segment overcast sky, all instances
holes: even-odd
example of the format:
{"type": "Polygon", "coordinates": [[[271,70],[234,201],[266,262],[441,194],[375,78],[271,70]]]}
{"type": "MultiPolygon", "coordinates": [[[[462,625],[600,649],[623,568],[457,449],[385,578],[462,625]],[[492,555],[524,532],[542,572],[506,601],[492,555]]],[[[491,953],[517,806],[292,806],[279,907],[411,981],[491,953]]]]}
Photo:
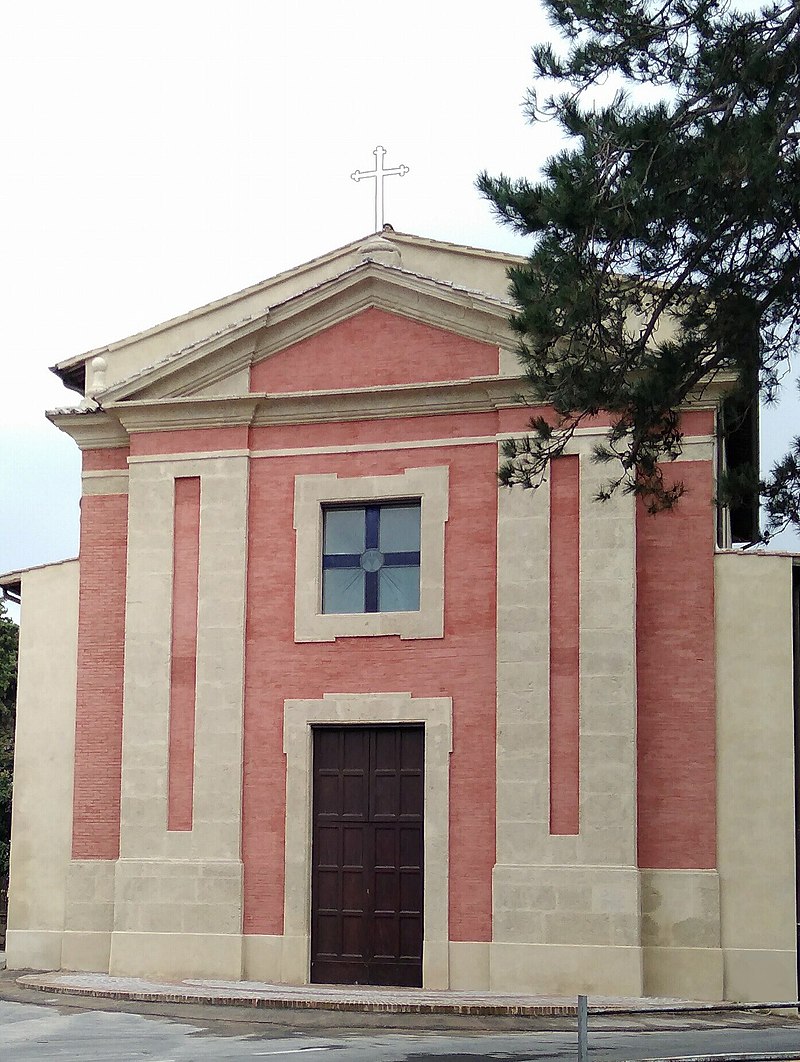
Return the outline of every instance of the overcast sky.
{"type": "MultiPolygon", "coordinates": [[[[530,46],[550,32],[536,3],[496,1],[491,7],[462,0],[405,0],[401,6],[348,0],[289,4],[238,0],[141,0],[136,4],[64,1],[7,5],[0,42],[0,87],[3,163],[0,173],[0,289],[3,297],[2,384],[4,397],[0,427],[0,573],[77,554],[80,456],[74,443],[43,419],[44,409],[76,402],[47,368],[57,361],[138,331],[362,236],[373,228],[371,182],[354,183],[349,174],[372,167],[374,146],[387,147],[386,166],[406,164],[410,173],[386,181],[386,219],[401,231],[524,254],[527,244],[500,227],[473,188],[478,170],[533,175],[558,142],[553,127],[528,127],[519,105],[530,80],[530,46]]],[[[800,420],[795,390],[765,422],[766,460],[777,458],[800,420]]]]}

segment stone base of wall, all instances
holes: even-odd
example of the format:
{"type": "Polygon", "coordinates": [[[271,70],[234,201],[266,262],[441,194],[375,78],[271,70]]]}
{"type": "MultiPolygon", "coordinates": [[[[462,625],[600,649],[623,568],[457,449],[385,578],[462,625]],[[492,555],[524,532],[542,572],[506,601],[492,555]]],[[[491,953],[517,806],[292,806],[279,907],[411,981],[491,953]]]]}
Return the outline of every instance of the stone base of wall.
{"type": "Polygon", "coordinates": [[[423,986],[432,990],[447,990],[450,986],[449,959],[449,944],[446,939],[439,941],[425,940],[423,944],[422,966],[423,986]]]}
{"type": "Polygon", "coordinates": [[[644,959],[644,991],[646,995],[722,1001],[724,997],[723,957],[720,945],[720,886],[718,873],[714,870],[675,870],[641,869],[641,935],[644,959]]]}
{"type": "Polygon", "coordinates": [[[493,924],[495,941],[516,945],[596,947],[608,948],[613,952],[640,947],[640,875],[634,866],[507,865],[496,864],[493,876],[493,924]]]}
{"type": "Polygon", "coordinates": [[[114,891],[114,932],[164,934],[179,933],[183,936],[238,935],[241,927],[242,887],[242,863],[237,860],[198,860],[132,859],[120,858],[116,864],[114,891]]]}
{"type": "MultiPolygon", "coordinates": [[[[488,942],[426,941],[423,954],[424,988],[522,993],[557,996],[585,994],[752,1001],[793,998],[797,989],[795,951],[720,948],[719,880],[716,871],[658,871],[624,867],[496,866],[494,878],[495,933],[506,938],[488,942]]],[[[233,860],[71,860],[65,882],[64,930],[13,928],[8,931],[6,958],[9,969],[93,971],[165,979],[201,978],[240,979],[302,985],[309,981],[309,939],[306,935],[241,936],[241,863],[233,860]]]]}
{"type": "Polygon", "coordinates": [[[491,945],[490,964],[490,991],[558,996],[595,995],[613,995],[638,997],[643,994],[643,965],[641,948],[628,946],[521,944],[496,942],[491,945]]]}
{"type": "Polygon", "coordinates": [[[105,971],[109,969],[111,941],[111,931],[68,931],[63,934],[61,953],[61,969],[66,970],[84,972],[105,971]]]}
{"type": "Polygon", "coordinates": [[[451,942],[449,946],[449,988],[453,990],[488,990],[490,985],[490,962],[491,944],[483,942],[451,942]]]}
{"type": "MultiPolygon", "coordinates": [[[[440,946],[428,946],[423,964],[425,988],[573,997],[577,994],[743,1001],[792,1000],[796,991],[795,952],[732,949],[564,945],[450,941],[444,955],[440,946]],[[449,966],[448,980],[441,980],[449,966]]],[[[56,931],[11,929],[8,934],[7,963],[9,969],[89,971],[170,980],[193,978],[258,981],[300,985],[308,983],[308,940],[283,936],[195,933],[56,931]]]]}
{"type": "Polygon", "coordinates": [[[640,873],[641,881],[641,926],[642,942],[645,947],[684,949],[719,949],[721,916],[719,874],[714,870],[664,870],[642,869],[640,873]]]}
{"type": "MultiPolygon", "coordinates": [[[[102,933],[108,938],[113,927],[114,915],[114,889],[116,860],[72,860],[67,867],[65,887],[65,909],[64,920],[66,930],[82,935],[102,933]]],[[[63,967],[77,969],[95,969],[91,966],[63,967]]],[[[106,943],[106,965],[108,961],[108,948],[106,943]]]]}
{"type": "Polygon", "coordinates": [[[111,938],[109,973],[115,976],[133,976],[174,980],[189,978],[218,978],[222,980],[238,980],[242,978],[242,937],[237,934],[114,932],[111,938]]]}
{"type": "Polygon", "coordinates": [[[723,952],[724,962],[724,986],[725,998],[743,1001],[785,1001],[797,999],[797,958],[794,950],[769,950],[724,948],[723,952]]]}
{"type": "Polygon", "coordinates": [[[62,932],[54,930],[8,929],[6,936],[6,967],[10,970],[26,969],[43,970],[55,970],[60,968],[61,964],[62,932]]]}
{"type": "Polygon", "coordinates": [[[276,935],[261,935],[255,936],[245,935],[243,939],[243,979],[253,981],[262,981],[270,983],[281,983],[284,979],[282,975],[282,955],[284,938],[276,935]]]}
{"type": "Polygon", "coordinates": [[[643,951],[644,975],[644,996],[712,1001],[724,1000],[723,954],[720,949],[708,948],[646,947],[643,951]]]}

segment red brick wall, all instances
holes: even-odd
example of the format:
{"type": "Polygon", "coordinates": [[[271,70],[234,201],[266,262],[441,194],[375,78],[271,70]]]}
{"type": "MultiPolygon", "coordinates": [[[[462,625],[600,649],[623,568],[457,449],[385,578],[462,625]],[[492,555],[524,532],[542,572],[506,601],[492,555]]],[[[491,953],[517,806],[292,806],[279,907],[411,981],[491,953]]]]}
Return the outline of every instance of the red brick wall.
{"type": "Polygon", "coordinates": [[[127,470],[127,464],[129,453],[128,447],[120,447],[116,448],[101,448],[82,451],[82,467],[83,471],[127,470]]]}
{"type": "MultiPolygon", "coordinates": [[[[331,455],[255,460],[251,469],[243,800],[244,932],[278,934],[283,932],[285,761],[282,749],[283,699],[318,699],[326,692],[409,692],[415,697],[453,697],[454,747],[450,762],[450,935],[453,940],[491,940],[491,875],[495,857],[496,545],[497,497],[495,444],[393,453],[331,455]],[[295,475],[337,472],[341,477],[400,473],[408,467],[445,464],[450,466],[450,513],[446,528],[445,603],[445,638],[401,641],[399,637],[344,638],[332,643],[299,644],[294,643],[294,532],[292,526],[295,475]]],[[[436,418],[445,434],[448,418],[436,418]]],[[[340,425],[343,442],[350,426],[340,425]]]]}
{"type": "Polygon", "coordinates": [[[254,365],[251,371],[251,391],[275,393],[368,387],[449,380],[496,374],[498,370],[498,348],[376,308],[369,308],[312,336],[298,342],[254,365]]]}
{"type": "Polygon", "coordinates": [[[235,449],[246,449],[248,445],[248,427],[244,425],[219,428],[201,428],[154,432],[135,433],[131,435],[131,455],[138,456],[172,453],[207,452],[223,451],[235,449]]]}
{"type": "MultiPolygon", "coordinates": [[[[254,451],[275,449],[358,444],[367,445],[404,441],[429,440],[488,436],[493,438],[498,430],[498,414],[491,412],[421,416],[349,421],[345,423],[318,423],[254,427],[250,433],[250,446],[254,451]]],[[[520,423],[525,424],[529,418],[529,413],[520,423]]]]}
{"type": "Polygon", "coordinates": [[[88,496],[81,501],[80,588],[72,855],[76,859],[116,859],[119,853],[119,827],[127,532],[127,495],[88,496]]]}
{"type": "Polygon", "coordinates": [[[170,698],[168,773],[168,830],[191,830],[193,818],[197,629],[201,490],[199,477],[180,477],[175,480],[170,698]]]}
{"type": "Polygon", "coordinates": [[[710,461],[673,464],[666,472],[683,480],[688,490],[673,512],[650,516],[640,505],[637,516],[638,845],[640,866],[652,868],[712,869],[716,864],[716,758],[714,604],[714,556],[715,514],[711,503],[713,489],[710,461]]]}
{"type": "Polygon", "coordinates": [[[550,472],[550,828],[551,834],[578,834],[579,828],[580,762],[579,758],[580,730],[580,467],[578,456],[563,456],[552,461],[550,472]]]}

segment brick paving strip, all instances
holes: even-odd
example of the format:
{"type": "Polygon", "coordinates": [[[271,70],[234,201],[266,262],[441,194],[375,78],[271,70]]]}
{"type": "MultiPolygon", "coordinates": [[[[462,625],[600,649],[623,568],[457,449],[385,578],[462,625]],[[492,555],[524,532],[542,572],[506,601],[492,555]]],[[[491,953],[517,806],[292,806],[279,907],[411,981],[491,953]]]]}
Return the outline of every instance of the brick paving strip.
{"type": "MultiPolygon", "coordinates": [[[[288,1008],[411,1014],[445,1014],[487,1016],[577,1016],[577,1002],[575,998],[370,987],[311,985],[301,987],[246,981],[186,980],[179,982],[162,982],[100,974],[54,973],[21,975],[16,981],[21,986],[42,991],[134,1001],[249,1006],[260,1008],[288,1008]]],[[[616,997],[591,997],[589,1013],[608,1014],[668,1013],[676,1009],[702,1013],[717,1010],[746,1009],[746,1005],[717,1004],[669,999],[640,999],[616,997]]]]}

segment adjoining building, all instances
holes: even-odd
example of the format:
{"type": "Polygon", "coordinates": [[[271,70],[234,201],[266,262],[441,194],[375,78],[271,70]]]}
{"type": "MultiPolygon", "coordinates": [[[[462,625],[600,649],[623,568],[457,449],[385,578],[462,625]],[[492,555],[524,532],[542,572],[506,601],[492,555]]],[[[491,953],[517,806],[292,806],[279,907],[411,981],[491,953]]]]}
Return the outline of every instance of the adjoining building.
{"type": "Polygon", "coordinates": [[[498,445],[526,428],[505,275],[514,258],[388,230],[113,345],[61,362],[55,371],[83,397],[78,406],[47,414],[83,451],[80,558],[0,578],[22,600],[17,745],[7,957],[9,967],[60,968],[134,975],[414,985],[443,988],[752,999],[796,997],[795,772],[797,557],[730,550],[730,518],[713,506],[715,476],[727,443],[719,427],[720,387],[683,412],[683,457],[668,469],[689,488],[674,511],[651,518],[627,495],[593,501],[606,471],[590,459],[604,422],[582,428],[537,491],[497,489],[498,445]]]}

